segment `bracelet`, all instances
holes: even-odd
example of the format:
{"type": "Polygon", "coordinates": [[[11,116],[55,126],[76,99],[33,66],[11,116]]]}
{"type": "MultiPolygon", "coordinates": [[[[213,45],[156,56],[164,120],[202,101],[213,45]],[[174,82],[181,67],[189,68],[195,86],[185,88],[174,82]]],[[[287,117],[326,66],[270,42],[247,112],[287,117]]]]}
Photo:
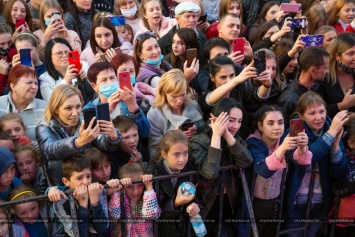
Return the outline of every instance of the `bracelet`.
{"type": "Polygon", "coordinates": [[[265,88],[270,89],[271,87],[272,86],[267,86],[263,84],[262,84],[265,88]]]}

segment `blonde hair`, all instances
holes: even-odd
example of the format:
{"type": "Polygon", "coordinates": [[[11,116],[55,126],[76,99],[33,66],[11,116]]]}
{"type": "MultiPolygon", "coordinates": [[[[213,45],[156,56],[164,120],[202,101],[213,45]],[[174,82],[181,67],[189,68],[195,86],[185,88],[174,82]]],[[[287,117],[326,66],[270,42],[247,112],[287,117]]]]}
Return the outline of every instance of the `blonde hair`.
{"type": "Polygon", "coordinates": [[[26,132],[27,127],[25,125],[21,116],[17,113],[16,113],[10,112],[12,113],[6,114],[0,117],[0,129],[3,133],[4,132],[3,129],[4,124],[8,121],[14,121],[19,123],[24,129],[26,132]]]}
{"type": "MultiPolygon", "coordinates": [[[[162,109],[163,105],[168,104],[167,98],[167,95],[171,94],[172,95],[180,95],[184,93],[187,93],[188,89],[188,84],[186,79],[185,76],[181,70],[177,69],[173,69],[169,71],[165,73],[164,73],[159,82],[159,84],[157,88],[157,95],[154,104],[158,109],[162,109]]],[[[187,96],[184,104],[186,104],[190,103],[190,100],[187,96]]]]}
{"type": "Polygon", "coordinates": [[[326,13],[323,7],[318,5],[313,5],[305,14],[306,19],[307,17],[308,25],[308,30],[309,34],[314,34],[315,32],[318,28],[319,22],[321,22],[325,25],[327,20],[326,15],[326,13]]]}
{"type": "Polygon", "coordinates": [[[330,16],[329,15],[328,25],[332,26],[333,24],[338,23],[338,15],[341,9],[344,5],[350,3],[354,3],[355,5],[355,1],[353,0],[337,0],[335,5],[332,10],[330,16]]]}
{"type": "Polygon", "coordinates": [[[301,96],[298,101],[297,106],[293,114],[292,115],[298,114],[299,116],[304,115],[307,110],[309,107],[317,104],[322,105],[326,108],[326,106],[327,106],[325,102],[322,98],[318,93],[312,91],[308,91],[301,96]]]}
{"type": "Polygon", "coordinates": [[[45,120],[47,125],[49,125],[50,120],[56,120],[54,121],[59,122],[59,118],[56,112],[59,107],[64,104],[65,101],[71,97],[77,95],[79,96],[82,106],[83,104],[83,98],[81,93],[80,90],[72,86],[64,84],[57,86],[53,91],[50,98],[47,106],[45,110],[44,115],[42,119],[45,120]]]}
{"type": "Polygon", "coordinates": [[[140,163],[128,163],[124,165],[119,169],[118,175],[120,179],[125,178],[132,178],[132,176],[139,174],[144,174],[144,170],[140,163]]]}
{"type": "Polygon", "coordinates": [[[346,32],[337,36],[333,42],[328,46],[327,50],[330,56],[329,61],[329,73],[327,79],[333,86],[336,82],[338,77],[337,72],[338,68],[336,60],[336,56],[341,56],[341,54],[355,45],[355,35],[352,33],[346,32]]]}
{"type": "Polygon", "coordinates": [[[41,29],[43,32],[46,30],[47,26],[45,24],[44,19],[45,11],[46,13],[48,9],[53,8],[59,11],[61,15],[61,19],[63,19],[63,10],[59,4],[57,0],[43,0],[40,5],[39,14],[40,23],[41,29]]]}
{"type": "MultiPolygon", "coordinates": [[[[162,13],[163,8],[162,4],[160,0],[142,0],[139,7],[139,10],[138,10],[140,18],[142,19],[145,27],[150,31],[152,30],[150,29],[149,24],[147,20],[144,16],[145,12],[146,14],[146,10],[147,10],[145,5],[149,2],[153,1],[157,1],[159,3],[161,10],[162,13]]],[[[161,25],[162,18],[159,24],[161,25]]],[[[163,14],[162,17],[164,17],[163,14]]]]}

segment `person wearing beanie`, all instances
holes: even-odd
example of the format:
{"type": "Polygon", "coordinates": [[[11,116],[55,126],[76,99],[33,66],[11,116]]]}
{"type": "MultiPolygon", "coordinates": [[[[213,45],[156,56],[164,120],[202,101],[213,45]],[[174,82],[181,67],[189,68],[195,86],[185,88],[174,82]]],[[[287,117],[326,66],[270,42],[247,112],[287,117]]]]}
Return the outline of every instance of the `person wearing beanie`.
{"type": "Polygon", "coordinates": [[[205,34],[200,31],[196,29],[197,22],[200,15],[200,6],[192,2],[180,2],[175,8],[175,17],[177,24],[165,35],[158,40],[158,43],[160,47],[162,55],[168,55],[172,50],[172,41],[174,33],[177,29],[182,28],[190,28],[196,31],[197,36],[198,48],[198,57],[200,65],[204,65],[205,60],[203,54],[205,44],[207,40],[205,34]]]}
{"type": "Polygon", "coordinates": [[[9,194],[15,187],[22,185],[22,184],[21,180],[16,177],[15,176],[15,158],[11,151],[7,148],[0,146],[0,200],[6,201],[9,194]]]}

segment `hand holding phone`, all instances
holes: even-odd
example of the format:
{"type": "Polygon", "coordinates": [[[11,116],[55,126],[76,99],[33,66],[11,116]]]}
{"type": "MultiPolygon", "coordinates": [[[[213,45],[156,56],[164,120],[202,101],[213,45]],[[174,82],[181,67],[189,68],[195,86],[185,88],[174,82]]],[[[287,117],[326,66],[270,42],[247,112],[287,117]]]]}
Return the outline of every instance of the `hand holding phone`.
{"type": "Polygon", "coordinates": [[[20,49],[19,52],[20,56],[20,60],[22,65],[32,67],[32,65],[31,54],[30,49],[20,49]]]}
{"type": "MultiPolygon", "coordinates": [[[[84,129],[87,129],[91,121],[95,116],[96,118],[96,109],[94,108],[91,108],[83,110],[84,124],[84,129]]],[[[92,128],[96,126],[97,123],[97,119],[95,119],[94,124],[93,122],[92,128]]]]}
{"type": "Polygon", "coordinates": [[[102,103],[98,105],[97,106],[96,110],[97,116],[97,120],[102,120],[109,121],[111,120],[110,116],[109,107],[109,103],[102,103]]]}
{"type": "Polygon", "coordinates": [[[297,13],[299,12],[301,8],[301,4],[299,3],[282,3],[280,7],[280,10],[284,11],[284,13],[297,13]]]}
{"type": "Polygon", "coordinates": [[[290,26],[292,30],[293,29],[304,29],[306,26],[306,19],[304,18],[293,18],[295,19],[290,19],[288,20],[292,22],[290,26]]]}
{"type": "Polygon", "coordinates": [[[133,91],[133,89],[130,78],[130,72],[119,72],[119,85],[120,89],[124,90],[124,87],[126,87],[130,90],[133,91]]]}
{"type": "Polygon", "coordinates": [[[314,34],[316,35],[311,35],[305,36],[301,38],[301,41],[305,42],[305,44],[304,48],[306,48],[314,46],[319,47],[323,45],[324,39],[324,35],[322,34],[314,34]]]}
{"type": "Polygon", "coordinates": [[[187,49],[186,52],[187,67],[190,67],[194,58],[198,59],[197,58],[197,49],[195,48],[190,48],[192,49],[187,49]]]}
{"type": "Polygon", "coordinates": [[[260,50],[254,53],[254,67],[256,68],[257,72],[258,75],[266,70],[266,54],[264,50],[260,50]]]}
{"type": "Polygon", "coordinates": [[[198,22],[206,22],[207,20],[207,15],[205,14],[206,15],[201,15],[198,20],[198,22]]]}
{"type": "Polygon", "coordinates": [[[303,132],[303,120],[299,118],[297,119],[292,119],[290,122],[290,136],[293,137],[298,136],[299,133],[303,132]]]}
{"type": "Polygon", "coordinates": [[[82,68],[80,60],[80,56],[79,52],[75,50],[75,51],[68,52],[68,56],[69,64],[70,64],[74,65],[77,70],[77,74],[79,74],[79,72],[80,72],[82,68]]]}
{"type": "MultiPolygon", "coordinates": [[[[20,18],[16,19],[16,29],[20,27],[21,25],[23,29],[24,25],[25,27],[25,19],[23,18],[20,18]]],[[[20,30],[17,32],[22,32],[22,29],[18,29],[20,30]]]]}
{"type": "Polygon", "coordinates": [[[235,38],[233,41],[233,52],[241,51],[240,52],[238,55],[244,55],[244,39],[242,38],[235,38]]]}
{"type": "Polygon", "coordinates": [[[114,26],[118,26],[125,25],[125,20],[124,16],[110,16],[112,17],[107,17],[112,23],[114,26]]]}

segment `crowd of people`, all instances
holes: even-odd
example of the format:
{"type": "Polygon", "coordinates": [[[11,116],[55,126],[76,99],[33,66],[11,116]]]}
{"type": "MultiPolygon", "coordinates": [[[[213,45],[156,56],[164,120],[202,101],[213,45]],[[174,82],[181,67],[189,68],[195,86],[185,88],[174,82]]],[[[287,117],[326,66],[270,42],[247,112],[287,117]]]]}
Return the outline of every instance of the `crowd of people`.
{"type": "MultiPolygon", "coordinates": [[[[191,218],[201,215],[207,230],[207,236],[250,236],[251,228],[243,185],[248,185],[259,237],[275,237],[279,227],[288,229],[306,226],[306,237],[330,236],[332,226],[328,219],[337,220],[333,236],[355,236],[355,197],[355,129],[355,0],[285,0],[279,1],[231,0],[0,0],[0,203],[26,200],[41,195],[47,195],[51,205],[36,201],[13,204],[11,210],[0,207],[0,236],[32,237],[59,236],[146,236],[187,236],[191,218]],[[178,188],[185,182],[192,182],[196,188],[196,195],[186,195],[178,188]],[[155,186],[153,177],[172,175],[155,186]],[[282,6],[286,3],[300,8],[291,12],[282,6]],[[231,165],[236,167],[220,175],[221,167],[231,165]],[[197,171],[195,176],[176,176],[189,171],[197,171]],[[241,180],[240,167],[245,171],[247,184],[241,180]],[[72,208],[76,210],[76,220],[72,219],[72,208]],[[307,42],[315,34],[317,41],[307,42]],[[72,197],[76,205],[69,205],[72,197]]],[[[289,232],[290,237],[302,236],[302,230],[289,232]]]]}

